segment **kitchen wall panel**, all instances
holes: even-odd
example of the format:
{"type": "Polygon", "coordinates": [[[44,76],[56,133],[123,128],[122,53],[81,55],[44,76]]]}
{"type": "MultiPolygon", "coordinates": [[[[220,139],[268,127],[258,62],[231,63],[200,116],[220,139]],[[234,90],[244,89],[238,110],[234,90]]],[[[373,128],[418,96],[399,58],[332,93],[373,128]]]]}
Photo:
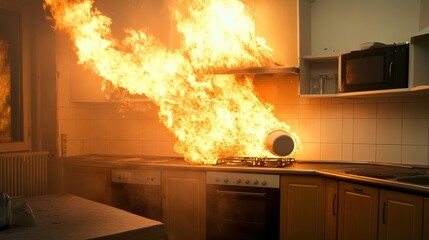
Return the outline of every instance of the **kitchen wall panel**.
{"type": "Polygon", "coordinates": [[[377,144],[376,153],[376,162],[393,163],[401,164],[402,151],[401,146],[400,144],[377,144]]]}
{"type": "MultiPolygon", "coordinates": [[[[297,158],[301,160],[369,161],[429,165],[429,96],[409,96],[354,98],[306,98],[298,95],[299,81],[298,77],[279,77],[267,78],[254,79],[255,89],[261,99],[274,105],[274,113],[283,121],[287,122],[301,138],[304,150],[297,158]]],[[[61,44],[57,48],[57,69],[59,73],[57,77],[58,101],[58,140],[61,134],[67,134],[67,155],[99,153],[124,154],[177,155],[174,151],[175,137],[158,121],[158,107],[152,103],[134,103],[135,108],[122,106],[118,103],[77,103],[71,101],[68,61],[61,53],[61,44]]],[[[60,44],[68,41],[59,41],[60,44]]]]}
{"type": "MultiPolygon", "coordinates": [[[[293,130],[297,132],[303,142],[304,149],[298,159],[309,160],[370,161],[428,165],[429,146],[429,96],[361,99],[337,99],[333,100],[307,99],[299,97],[296,82],[270,81],[271,87],[258,87],[267,83],[258,83],[263,80],[256,80],[255,85],[256,91],[260,92],[260,96],[269,96],[272,91],[277,92],[274,98],[261,98],[268,102],[274,101],[274,111],[280,119],[290,124],[293,130]],[[289,97],[294,100],[290,102],[286,101],[287,95],[281,94],[280,88],[284,90],[290,86],[286,91],[288,95],[296,93],[289,97]]],[[[68,135],[68,155],[92,153],[169,155],[178,155],[173,148],[175,140],[173,135],[160,123],[157,117],[157,106],[152,106],[140,112],[132,110],[123,110],[116,104],[79,104],[69,103],[68,106],[60,106],[59,113],[59,132],[68,135]]]]}

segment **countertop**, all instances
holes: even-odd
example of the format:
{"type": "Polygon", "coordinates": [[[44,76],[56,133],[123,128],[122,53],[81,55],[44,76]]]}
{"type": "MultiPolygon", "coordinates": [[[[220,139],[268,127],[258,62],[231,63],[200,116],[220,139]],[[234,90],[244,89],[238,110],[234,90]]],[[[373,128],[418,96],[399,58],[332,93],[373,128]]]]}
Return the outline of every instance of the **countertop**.
{"type": "Polygon", "coordinates": [[[27,203],[31,208],[36,218],[36,222],[35,226],[26,227],[22,226],[12,226],[8,229],[0,232],[0,240],[16,240],[39,239],[43,240],[58,239],[66,240],[99,239],[113,240],[116,239],[167,239],[164,226],[161,222],[156,221],[132,214],[122,210],[75,196],[67,194],[55,194],[51,195],[47,195],[32,197],[26,199],[27,203]]]}
{"type": "Polygon", "coordinates": [[[429,197],[429,185],[419,185],[400,182],[393,179],[389,174],[400,175],[414,175],[425,174],[429,175],[429,168],[426,167],[394,164],[387,164],[368,162],[342,162],[320,161],[299,161],[283,168],[249,167],[243,166],[201,165],[187,163],[184,159],[179,157],[159,156],[135,156],[113,155],[105,155],[94,154],[90,155],[72,156],[63,158],[63,164],[68,165],[87,166],[117,168],[148,169],[165,169],[201,171],[216,171],[235,172],[258,173],[288,175],[317,175],[331,178],[380,187],[388,188],[418,194],[429,197]]]}

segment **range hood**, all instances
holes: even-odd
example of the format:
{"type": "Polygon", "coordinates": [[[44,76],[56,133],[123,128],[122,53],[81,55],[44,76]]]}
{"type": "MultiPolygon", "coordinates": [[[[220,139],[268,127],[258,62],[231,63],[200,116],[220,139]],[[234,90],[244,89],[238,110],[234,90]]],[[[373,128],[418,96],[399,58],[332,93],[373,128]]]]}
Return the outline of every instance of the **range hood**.
{"type": "Polygon", "coordinates": [[[295,76],[299,74],[299,69],[300,68],[296,67],[274,66],[276,67],[261,67],[249,68],[235,69],[231,69],[223,71],[218,71],[214,72],[214,74],[219,75],[227,74],[238,75],[252,75],[256,78],[286,76],[295,76]]]}

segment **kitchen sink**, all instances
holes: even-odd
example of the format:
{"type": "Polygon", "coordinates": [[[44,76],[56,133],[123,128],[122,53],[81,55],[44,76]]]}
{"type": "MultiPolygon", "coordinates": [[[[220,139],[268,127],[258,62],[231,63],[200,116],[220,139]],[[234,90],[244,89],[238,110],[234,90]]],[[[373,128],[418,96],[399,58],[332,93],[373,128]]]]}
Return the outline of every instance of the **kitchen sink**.
{"type": "Polygon", "coordinates": [[[400,183],[404,183],[416,185],[425,186],[425,187],[429,186],[429,170],[424,168],[403,167],[385,166],[373,166],[369,167],[348,168],[344,172],[347,174],[373,178],[387,180],[396,182],[400,183]]]}
{"type": "Polygon", "coordinates": [[[395,179],[399,182],[414,184],[419,185],[425,185],[429,186],[429,175],[417,175],[415,176],[399,177],[395,179]]]}

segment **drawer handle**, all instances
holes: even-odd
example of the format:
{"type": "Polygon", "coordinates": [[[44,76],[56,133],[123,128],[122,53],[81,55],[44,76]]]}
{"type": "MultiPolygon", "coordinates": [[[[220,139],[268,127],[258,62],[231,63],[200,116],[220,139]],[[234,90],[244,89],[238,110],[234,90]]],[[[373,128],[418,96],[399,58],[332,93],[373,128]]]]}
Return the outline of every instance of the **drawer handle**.
{"type": "Polygon", "coordinates": [[[332,210],[333,216],[336,216],[336,210],[335,212],[336,208],[335,210],[336,196],[336,194],[334,194],[333,199],[332,210]]]}
{"type": "Polygon", "coordinates": [[[353,188],[354,191],[363,192],[363,189],[362,188],[354,187],[353,188]]]}
{"type": "Polygon", "coordinates": [[[266,193],[262,192],[262,193],[249,192],[231,191],[217,190],[217,193],[220,194],[234,196],[242,196],[259,197],[265,197],[266,193]]]}
{"type": "Polygon", "coordinates": [[[385,201],[383,204],[383,209],[382,218],[383,224],[386,224],[386,219],[387,205],[385,201]]]}

